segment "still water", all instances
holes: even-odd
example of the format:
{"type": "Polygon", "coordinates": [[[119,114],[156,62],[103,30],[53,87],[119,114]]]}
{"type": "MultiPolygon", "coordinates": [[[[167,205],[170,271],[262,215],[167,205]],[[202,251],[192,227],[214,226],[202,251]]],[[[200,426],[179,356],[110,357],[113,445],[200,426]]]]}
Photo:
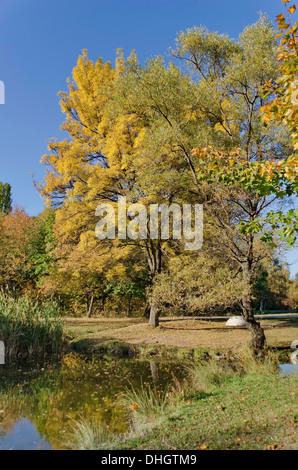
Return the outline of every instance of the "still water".
{"type": "Polygon", "coordinates": [[[287,375],[293,375],[297,374],[298,376],[298,365],[290,364],[290,363],[288,364],[283,364],[279,365],[279,371],[282,376],[287,375]]]}
{"type": "Polygon", "coordinates": [[[0,366],[0,450],[9,449],[63,449],[67,447],[67,442],[75,422],[82,420],[97,422],[105,422],[114,433],[122,433],[126,431],[129,425],[128,411],[118,401],[119,394],[127,388],[137,388],[144,384],[152,385],[161,390],[173,381],[173,376],[180,380],[185,376],[185,370],[182,364],[171,362],[141,361],[133,359],[107,357],[88,359],[73,355],[68,355],[55,364],[13,364],[0,366]]]}

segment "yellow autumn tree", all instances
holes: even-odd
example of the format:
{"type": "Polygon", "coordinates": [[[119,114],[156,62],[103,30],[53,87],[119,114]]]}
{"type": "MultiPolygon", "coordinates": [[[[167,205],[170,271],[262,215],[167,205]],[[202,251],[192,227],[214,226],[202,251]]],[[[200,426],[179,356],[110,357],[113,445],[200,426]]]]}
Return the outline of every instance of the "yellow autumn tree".
{"type": "Polygon", "coordinates": [[[138,184],[134,163],[138,157],[138,152],[144,133],[140,120],[128,113],[113,112],[115,82],[124,69],[124,61],[121,52],[118,56],[115,68],[99,59],[95,63],[88,58],[87,51],[83,51],[73,71],[72,79],[68,81],[68,92],[59,92],[61,108],[66,117],[61,129],[67,132],[67,137],[60,141],[50,141],[49,152],[41,161],[48,166],[44,185],[40,185],[40,190],[48,205],[57,206],[55,229],[57,244],[55,255],[58,259],[52,278],[54,286],[61,275],[70,286],[75,284],[85,294],[88,314],[92,311],[94,293],[100,291],[100,298],[104,297],[104,289],[111,279],[111,270],[117,282],[123,282],[127,279],[133,280],[139,278],[139,271],[143,271],[145,255],[150,259],[155,256],[154,244],[139,243],[113,242],[109,240],[100,241],[96,238],[95,229],[98,218],[95,214],[96,208],[99,204],[108,202],[114,206],[116,211],[119,197],[126,196],[128,202],[140,201],[140,194],[133,190],[138,184]],[[129,261],[136,253],[140,253],[134,259],[134,267],[129,261]]]}

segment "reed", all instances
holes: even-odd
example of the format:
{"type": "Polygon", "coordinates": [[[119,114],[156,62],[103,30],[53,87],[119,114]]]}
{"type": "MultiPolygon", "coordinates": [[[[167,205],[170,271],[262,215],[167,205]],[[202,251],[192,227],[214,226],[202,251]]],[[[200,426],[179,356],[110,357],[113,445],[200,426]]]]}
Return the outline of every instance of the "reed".
{"type": "Polygon", "coordinates": [[[5,343],[5,348],[6,356],[11,357],[56,354],[62,350],[63,342],[63,333],[59,306],[55,300],[49,300],[41,302],[25,297],[16,298],[11,294],[0,292],[0,339],[5,343]]]}

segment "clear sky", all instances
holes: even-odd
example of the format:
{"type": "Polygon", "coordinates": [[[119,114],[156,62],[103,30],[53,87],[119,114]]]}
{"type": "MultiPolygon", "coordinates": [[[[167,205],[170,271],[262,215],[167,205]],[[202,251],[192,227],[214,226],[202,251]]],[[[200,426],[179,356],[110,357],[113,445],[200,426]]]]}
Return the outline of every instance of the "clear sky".
{"type": "MultiPolygon", "coordinates": [[[[43,181],[44,169],[40,162],[41,157],[47,150],[46,140],[59,134],[59,126],[64,119],[58,104],[57,91],[66,90],[66,81],[82,49],[88,49],[90,58],[95,60],[99,56],[114,63],[116,48],[123,48],[126,55],[134,48],[141,60],[160,54],[166,55],[169,47],[174,45],[175,38],[180,31],[195,25],[205,25],[211,30],[216,30],[236,38],[246,25],[256,22],[260,11],[267,13],[272,22],[284,8],[278,0],[252,0],[248,1],[234,0],[96,0],[0,0],[0,55],[1,59],[0,78],[5,84],[5,105],[0,105],[0,181],[10,183],[12,187],[14,203],[23,206],[30,215],[35,215],[43,210],[43,202],[33,186],[33,179],[43,181]]],[[[298,258],[297,250],[290,259],[298,258]]],[[[298,262],[296,264],[292,272],[298,271],[298,262]]]]}

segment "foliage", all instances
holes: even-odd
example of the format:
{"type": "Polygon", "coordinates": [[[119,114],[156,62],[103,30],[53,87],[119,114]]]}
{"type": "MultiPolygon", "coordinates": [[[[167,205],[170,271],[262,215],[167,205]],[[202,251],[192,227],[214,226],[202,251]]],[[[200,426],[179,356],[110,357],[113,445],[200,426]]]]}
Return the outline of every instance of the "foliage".
{"type": "Polygon", "coordinates": [[[200,253],[197,255],[177,256],[170,261],[167,271],[157,276],[154,283],[151,295],[156,303],[160,306],[161,311],[166,312],[170,312],[177,315],[183,313],[187,315],[213,314],[218,315],[234,308],[239,309],[240,304],[244,287],[238,270],[221,261],[220,256],[210,258],[207,253],[200,253]]]}
{"type": "Polygon", "coordinates": [[[55,212],[46,208],[43,212],[34,219],[34,224],[28,237],[26,250],[30,261],[30,277],[32,281],[37,281],[38,286],[42,283],[44,278],[49,275],[50,269],[54,262],[54,260],[52,252],[55,246],[55,239],[53,231],[53,227],[55,220],[55,212]]]}
{"type": "Polygon", "coordinates": [[[24,209],[15,207],[14,210],[3,216],[0,220],[0,237],[1,241],[0,256],[0,283],[3,288],[11,290],[15,289],[19,290],[23,288],[24,289],[30,277],[30,265],[27,253],[27,244],[31,230],[33,229],[34,224],[34,220],[26,213],[24,209]]]}
{"type": "MultiPolygon", "coordinates": [[[[233,148],[226,153],[209,147],[205,149],[195,149],[194,153],[204,160],[206,176],[209,180],[217,180],[228,186],[236,185],[249,191],[253,191],[260,196],[272,196],[276,199],[282,199],[297,194],[297,157],[296,153],[290,156],[291,149],[280,159],[278,151],[274,152],[271,158],[265,154],[259,147],[254,159],[248,159],[243,148],[233,148]]],[[[278,15],[277,20],[279,32],[276,37],[280,42],[277,58],[280,64],[276,74],[272,75],[264,84],[260,83],[259,97],[261,101],[260,111],[267,129],[274,129],[277,124],[281,129],[288,125],[293,143],[294,150],[296,150],[298,137],[297,128],[297,102],[296,98],[298,85],[297,78],[297,36],[298,22],[291,26],[290,15],[296,11],[296,5],[287,8],[288,18],[288,23],[283,14],[278,15]]],[[[298,228],[297,210],[291,209],[286,213],[276,209],[271,211],[264,217],[255,218],[246,222],[242,227],[242,231],[253,232],[266,232],[261,239],[270,243],[274,246],[272,230],[288,242],[289,247],[293,245],[296,239],[298,228]],[[269,221],[272,231],[265,226],[269,221]]]]}

